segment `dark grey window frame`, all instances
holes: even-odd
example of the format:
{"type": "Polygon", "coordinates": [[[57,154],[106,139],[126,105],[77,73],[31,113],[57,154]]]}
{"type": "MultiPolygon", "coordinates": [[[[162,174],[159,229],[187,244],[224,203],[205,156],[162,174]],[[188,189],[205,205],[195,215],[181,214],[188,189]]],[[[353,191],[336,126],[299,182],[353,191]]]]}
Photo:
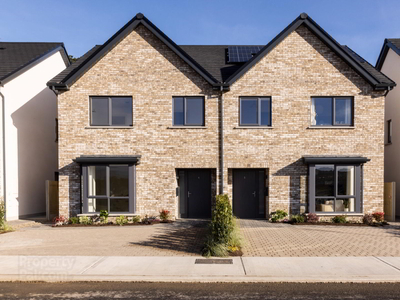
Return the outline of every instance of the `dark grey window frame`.
{"type": "Polygon", "coordinates": [[[311,99],[311,107],[313,104],[313,99],[316,98],[320,98],[331,99],[332,115],[332,124],[330,125],[310,125],[313,127],[330,127],[328,126],[335,127],[354,127],[354,97],[352,96],[312,96],[311,99]],[[336,99],[350,99],[351,101],[351,123],[349,124],[336,124],[336,99]]]}
{"type": "Polygon", "coordinates": [[[99,214],[99,212],[89,212],[88,205],[88,199],[108,199],[108,212],[111,214],[128,214],[136,213],[136,165],[134,164],[103,163],[91,163],[89,164],[82,164],[82,178],[83,182],[82,201],[83,199],[82,208],[82,213],[87,214],[99,214]],[[122,196],[112,197],[110,195],[110,166],[128,166],[129,174],[129,197],[120,197],[122,196]],[[92,166],[106,166],[106,195],[102,196],[89,196],[88,182],[89,178],[88,173],[88,167],[92,166]],[[129,210],[124,212],[110,212],[110,199],[129,199],[129,210]]]}
{"type": "Polygon", "coordinates": [[[206,111],[205,104],[205,97],[203,96],[173,96],[172,99],[172,125],[175,126],[179,127],[183,126],[187,127],[196,126],[205,126],[205,109],[206,111]],[[197,98],[202,99],[203,103],[203,119],[201,124],[188,124],[186,123],[187,107],[187,103],[186,105],[187,99],[191,99],[189,98],[197,98]],[[184,124],[182,125],[176,125],[175,122],[174,113],[175,101],[173,101],[177,98],[183,98],[183,103],[184,107],[183,112],[184,110],[184,124]]]}
{"type": "Polygon", "coordinates": [[[90,126],[93,127],[100,127],[104,126],[117,127],[133,127],[133,97],[131,96],[100,96],[96,95],[98,96],[91,96],[89,97],[90,111],[90,126]],[[131,125],[116,125],[112,124],[112,99],[115,98],[131,98],[132,103],[131,112],[132,120],[131,125]],[[108,114],[109,112],[108,119],[108,124],[102,125],[93,125],[92,122],[92,99],[94,98],[108,98],[108,114]]]}
{"type": "Polygon", "coordinates": [[[309,212],[312,213],[332,215],[350,213],[362,213],[363,208],[362,185],[362,165],[358,164],[334,163],[319,163],[315,164],[309,164],[309,212]],[[334,165],[334,196],[315,196],[315,185],[316,181],[315,176],[316,176],[315,167],[317,165],[334,165]],[[338,179],[337,166],[353,166],[355,170],[355,179],[355,195],[338,195],[338,184],[337,186],[338,179]],[[355,212],[336,212],[336,203],[335,203],[333,212],[324,212],[316,211],[315,207],[316,199],[330,199],[334,200],[339,199],[346,199],[355,198],[355,212]]]}
{"type": "Polygon", "coordinates": [[[270,96],[240,96],[239,99],[239,126],[243,126],[248,127],[246,126],[263,127],[272,127],[272,97],[270,96]],[[250,124],[242,123],[242,103],[243,99],[244,101],[249,100],[257,100],[257,124],[250,124]],[[261,125],[261,103],[263,99],[268,99],[269,101],[269,110],[270,114],[269,119],[270,120],[269,125],[261,125]]]}
{"type": "Polygon", "coordinates": [[[387,144],[392,144],[392,120],[390,119],[388,120],[387,121],[387,144]]]}

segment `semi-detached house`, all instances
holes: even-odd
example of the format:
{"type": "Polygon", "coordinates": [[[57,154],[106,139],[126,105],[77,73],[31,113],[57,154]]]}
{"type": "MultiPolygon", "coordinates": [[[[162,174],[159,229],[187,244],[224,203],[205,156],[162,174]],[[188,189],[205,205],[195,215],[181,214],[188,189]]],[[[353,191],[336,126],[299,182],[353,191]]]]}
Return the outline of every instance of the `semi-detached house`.
{"type": "Polygon", "coordinates": [[[365,212],[383,211],[384,142],[384,96],[395,84],[349,48],[338,43],[306,14],[302,14],[265,46],[178,46],[143,15],[139,13],[105,43],[92,49],[76,62],[49,82],[49,86],[58,93],[59,142],[59,189],[60,215],[95,214],[107,209],[111,215],[156,214],[162,209],[168,209],[177,217],[210,217],[214,195],[226,192],[232,201],[234,214],[241,218],[263,218],[279,208],[291,213],[314,212],[324,216],[343,214],[356,217],[365,212]]]}

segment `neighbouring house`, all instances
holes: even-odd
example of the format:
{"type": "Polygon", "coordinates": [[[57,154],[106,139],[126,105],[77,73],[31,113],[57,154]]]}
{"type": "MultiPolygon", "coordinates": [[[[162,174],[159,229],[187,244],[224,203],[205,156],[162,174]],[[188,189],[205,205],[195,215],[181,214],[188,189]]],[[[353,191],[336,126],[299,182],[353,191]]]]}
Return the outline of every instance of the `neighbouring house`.
{"type": "Polygon", "coordinates": [[[306,14],[302,14],[266,45],[178,46],[142,14],[138,14],[102,45],[95,47],[47,84],[58,92],[59,144],[59,213],[64,216],[97,214],[102,210],[108,210],[110,215],[157,214],[162,209],[169,209],[176,218],[210,217],[215,194],[227,193],[232,200],[234,214],[241,218],[266,218],[270,212],[281,209],[291,213],[315,212],[323,216],[342,214],[358,217],[367,212],[383,211],[384,155],[384,109],[385,95],[395,84],[349,48],[338,43],[306,14]]]}
{"type": "MultiPolygon", "coordinates": [[[[392,91],[390,91],[386,97],[385,116],[385,182],[396,182],[397,185],[400,184],[400,127],[400,88],[394,87],[392,91]]],[[[400,38],[396,39],[385,39],[384,43],[377,61],[376,66],[377,69],[397,82],[400,82],[400,38]]],[[[400,193],[396,193],[396,216],[400,217],[400,193]]]]}
{"type": "Polygon", "coordinates": [[[45,180],[54,180],[55,173],[58,169],[58,147],[56,141],[57,100],[55,93],[47,88],[46,83],[69,65],[68,55],[62,43],[34,43],[0,42],[0,130],[1,140],[0,155],[0,199],[5,202],[7,220],[15,220],[22,216],[35,215],[46,211],[45,180]]]}

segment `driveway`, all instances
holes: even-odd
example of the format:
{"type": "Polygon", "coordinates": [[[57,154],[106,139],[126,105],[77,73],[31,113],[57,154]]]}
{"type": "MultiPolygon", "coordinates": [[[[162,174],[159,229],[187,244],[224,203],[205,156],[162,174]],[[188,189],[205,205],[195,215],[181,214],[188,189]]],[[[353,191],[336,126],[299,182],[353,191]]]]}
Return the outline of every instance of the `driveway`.
{"type": "MultiPolygon", "coordinates": [[[[17,231],[0,235],[0,255],[17,255],[104,256],[196,256],[200,255],[206,233],[208,221],[184,219],[168,224],[159,224],[148,226],[76,227],[61,227],[53,228],[48,225],[39,225],[31,227],[21,228],[17,231]]],[[[239,220],[239,226],[245,241],[243,250],[244,256],[257,257],[323,257],[346,256],[400,256],[400,224],[382,227],[299,226],[285,224],[269,223],[264,220],[239,220]]]]}
{"type": "Polygon", "coordinates": [[[272,223],[262,220],[239,220],[241,231],[245,241],[245,245],[243,251],[245,256],[280,257],[322,257],[345,256],[400,256],[400,223],[384,227],[373,227],[369,226],[363,227],[327,226],[308,226],[272,223]]]}
{"type": "Polygon", "coordinates": [[[119,226],[97,227],[58,227],[54,228],[48,225],[39,225],[31,227],[22,228],[17,231],[0,235],[0,255],[49,255],[72,256],[76,255],[83,256],[193,256],[200,255],[206,233],[207,221],[197,220],[180,220],[174,223],[139,226],[119,226]]]}

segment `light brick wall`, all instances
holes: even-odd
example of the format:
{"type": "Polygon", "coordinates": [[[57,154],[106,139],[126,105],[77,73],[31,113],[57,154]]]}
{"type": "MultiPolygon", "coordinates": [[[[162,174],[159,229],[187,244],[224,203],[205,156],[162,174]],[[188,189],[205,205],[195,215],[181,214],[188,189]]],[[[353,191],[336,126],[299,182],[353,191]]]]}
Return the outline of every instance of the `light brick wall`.
{"type": "Polygon", "coordinates": [[[69,91],[59,96],[59,123],[60,215],[79,214],[80,190],[79,166],[71,160],[81,155],[142,155],[140,163],[136,168],[137,212],[141,214],[157,214],[162,209],[169,209],[175,216],[177,212],[176,191],[176,168],[217,168],[218,164],[218,96],[213,94],[211,86],[150,32],[144,26],[140,25],[76,82],[69,91]],[[118,95],[133,96],[133,129],[85,129],[89,124],[89,96],[95,95],[118,95]],[[172,124],[172,96],[193,96],[205,96],[205,109],[206,129],[168,129],[172,124]]]}
{"type": "MultiPolygon", "coordinates": [[[[170,210],[177,216],[176,168],[207,168],[218,169],[218,96],[201,77],[147,30],[143,26],[139,26],[76,82],[69,91],[59,96],[59,113],[60,215],[72,215],[79,212],[80,192],[79,166],[71,160],[81,155],[142,155],[141,163],[137,167],[137,212],[141,214],[155,214],[162,208],[170,210]],[[89,124],[89,95],[132,95],[134,123],[133,129],[85,129],[89,124]],[[205,105],[206,129],[168,129],[172,124],[172,96],[205,95],[205,105]]],[[[383,149],[384,103],[383,93],[374,92],[367,83],[303,26],[291,34],[233,85],[224,96],[224,190],[232,197],[232,184],[228,177],[228,169],[241,168],[261,168],[269,170],[269,213],[279,208],[296,213],[306,198],[307,168],[301,161],[302,155],[361,155],[372,159],[364,167],[364,212],[383,211],[383,149]],[[355,129],[309,129],[311,96],[355,96],[355,129]],[[272,96],[272,129],[237,129],[239,116],[239,96],[272,96]]]]}
{"type": "Polygon", "coordinates": [[[307,167],[301,161],[302,155],[363,155],[372,160],[364,165],[364,212],[383,211],[383,169],[384,101],[383,92],[374,92],[366,82],[304,26],[301,26],[284,40],[265,57],[240,78],[224,96],[224,182],[225,189],[232,198],[232,184],[228,183],[227,174],[229,168],[260,168],[269,169],[269,212],[281,209],[294,213],[299,212],[300,202],[304,201],[305,191],[307,184],[304,178],[307,174],[307,167]],[[354,96],[355,110],[354,129],[309,129],[311,122],[311,96],[354,96]],[[239,96],[272,96],[272,129],[237,129],[239,121],[239,96]]]}

